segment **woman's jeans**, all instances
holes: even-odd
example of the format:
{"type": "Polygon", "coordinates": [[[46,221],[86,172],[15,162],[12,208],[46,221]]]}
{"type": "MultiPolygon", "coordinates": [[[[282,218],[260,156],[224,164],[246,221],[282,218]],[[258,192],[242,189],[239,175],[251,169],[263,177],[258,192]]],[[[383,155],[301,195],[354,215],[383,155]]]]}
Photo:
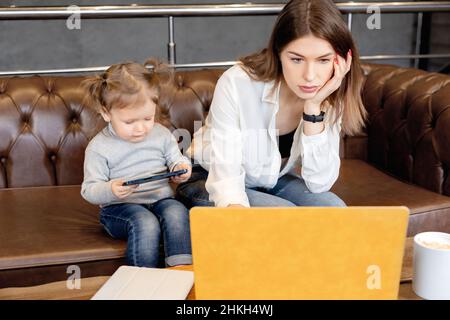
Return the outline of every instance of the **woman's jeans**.
{"type": "MultiPolygon", "coordinates": [[[[302,206],[322,206],[345,207],[345,203],[337,196],[333,192],[311,193],[307,188],[303,179],[292,175],[287,174],[279,178],[275,186],[271,189],[263,188],[245,188],[249,201],[251,207],[279,207],[302,206]]],[[[196,206],[214,206],[214,203],[209,201],[209,195],[205,188],[205,183],[207,178],[208,172],[198,165],[193,167],[191,178],[186,182],[179,185],[176,194],[177,199],[184,203],[189,208],[196,206]]]]}
{"type": "Polygon", "coordinates": [[[185,264],[192,264],[191,245],[189,222],[189,212],[183,204],[172,198],[167,198],[148,205],[142,204],[123,203],[108,206],[101,209],[100,216],[100,222],[108,233],[114,238],[123,239],[127,239],[127,263],[134,266],[155,267],[159,266],[160,248],[160,241],[162,233],[165,256],[165,265],[170,266],[185,264]]]}

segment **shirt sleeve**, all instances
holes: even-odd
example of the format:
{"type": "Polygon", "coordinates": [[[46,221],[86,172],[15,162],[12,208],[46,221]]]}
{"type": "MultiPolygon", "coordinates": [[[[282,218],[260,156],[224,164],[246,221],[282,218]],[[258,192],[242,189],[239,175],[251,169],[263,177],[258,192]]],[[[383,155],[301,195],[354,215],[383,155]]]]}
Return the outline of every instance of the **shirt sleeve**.
{"type": "Polygon", "coordinates": [[[84,199],[93,204],[99,205],[112,202],[117,200],[111,189],[111,182],[109,178],[109,170],[106,158],[105,158],[90,148],[87,148],[85,153],[84,168],[84,179],[81,188],[81,194],[84,199]]]}
{"type": "Polygon", "coordinates": [[[221,77],[216,86],[210,110],[208,115],[211,121],[210,164],[208,177],[205,186],[209,194],[209,199],[214,202],[217,207],[225,207],[231,204],[239,204],[249,208],[249,201],[245,189],[245,173],[242,163],[242,135],[240,127],[240,118],[238,105],[235,100],[237,93],[230,78],[228,77],[221,77]]]}
{"type": "Polygon", "coordinates": [[[340,117],[334,125],[326,123],[323,131],[317,135],[306,136],[303,131],[303,123],[301,127],[302,159],[302,164],[301,175],[304,180],[307,187],[312,193],[319,193],[329,191],[339,176],[340,163],[339,150],[341,119],[340,117]]]}
{"type": "Polygon", "coordinates": [[[170,172],[172,172],[176,166],[182,163],[187,163],[185,164],[191,165],[191,161],[187,157],[183,156],[178,146],[178,144],[173,134],[167,129],[165,140],[165,148],[164,155],[170,172]]]}

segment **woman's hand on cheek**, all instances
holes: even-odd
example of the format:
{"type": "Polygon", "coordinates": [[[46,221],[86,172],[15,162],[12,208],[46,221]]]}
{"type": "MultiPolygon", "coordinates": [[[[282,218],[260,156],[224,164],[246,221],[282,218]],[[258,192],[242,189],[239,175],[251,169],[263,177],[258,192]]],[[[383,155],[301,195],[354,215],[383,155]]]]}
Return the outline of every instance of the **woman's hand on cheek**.
{"type": "Polygon", "coordinates": [[[334,72],[333,77],[329,79],[323,87],[319,90],[315,96],[311,99],[306,100],[306,104],[305,107],[309,105],[310,108],[320,108],[321,104],[325,100],[335,91],[340,87],[345,76],[349,71],[351,67],[352,60],[351,51],[347,52],[347,59],[345,59],[339,55],[337,55],[333,62],[334,72]]]}

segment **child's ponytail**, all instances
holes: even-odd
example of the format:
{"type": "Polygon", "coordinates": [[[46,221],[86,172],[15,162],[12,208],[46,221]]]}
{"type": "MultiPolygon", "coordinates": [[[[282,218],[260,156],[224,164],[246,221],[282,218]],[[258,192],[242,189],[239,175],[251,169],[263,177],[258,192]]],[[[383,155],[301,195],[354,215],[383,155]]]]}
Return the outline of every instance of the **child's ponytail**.
{"type": "Polygon", "coordinates": [[[152,57],[151,57],[144,62],[144,66],[151,72],[153,81],[157,81],[160,86],[171,85],[173,84],[173,76],[174,78],[173,68],[159,60],[152,57]]]}
{"type": "Polygon", "coordinates": [[[174,72],[173,68],[157,59],[153,58],[149,58],[144,62],[144,66],[148,69],[151,74],[151,79],[150,81],[152,84],[157,83],[158,89],[159,87],[157,104],[158,106],[156,116],[156,121],[168,127],[172,126],[171,125],[170,120],[169,110],[172,103],[171,99],[173,99],[175,93],[174,76],[174,72]]]}
{"type": "Polygon", "coordinates": [[[82,83],[82,86],[86,93],[83,100],[83,105],[87,105],[93,108],[98,112],[101,111],[104,106],[103,92],[107,84],[106,74],[104,73],[101,75],[99,75],[85,79],[82,83]]]}

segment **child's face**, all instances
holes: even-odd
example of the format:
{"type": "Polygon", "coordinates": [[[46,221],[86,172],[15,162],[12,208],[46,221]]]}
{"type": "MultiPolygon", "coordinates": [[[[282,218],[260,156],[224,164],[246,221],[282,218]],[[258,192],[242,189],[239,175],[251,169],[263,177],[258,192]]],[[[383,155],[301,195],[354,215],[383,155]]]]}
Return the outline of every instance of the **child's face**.
{"type": "Polygon", "coordinates": [[[280,55],[284,79],[289,88],[301,99],[312,99],[317,93],[333,75],[333,61],[337,54],[329,42],[311,35],[300,38],[290,42],[282,51],[280,55]]]}
{"type": "Polygon", "coordinates": [[[156,109],[156,105],[150,97],[149,97],[141,102],[129,107],[121,108],[113,108],[110,110],[101,112],[102,115],[105,121],[110,122],[115,132],[121,139],[135,143],[143,141],[153,128],[156,109]]]}

